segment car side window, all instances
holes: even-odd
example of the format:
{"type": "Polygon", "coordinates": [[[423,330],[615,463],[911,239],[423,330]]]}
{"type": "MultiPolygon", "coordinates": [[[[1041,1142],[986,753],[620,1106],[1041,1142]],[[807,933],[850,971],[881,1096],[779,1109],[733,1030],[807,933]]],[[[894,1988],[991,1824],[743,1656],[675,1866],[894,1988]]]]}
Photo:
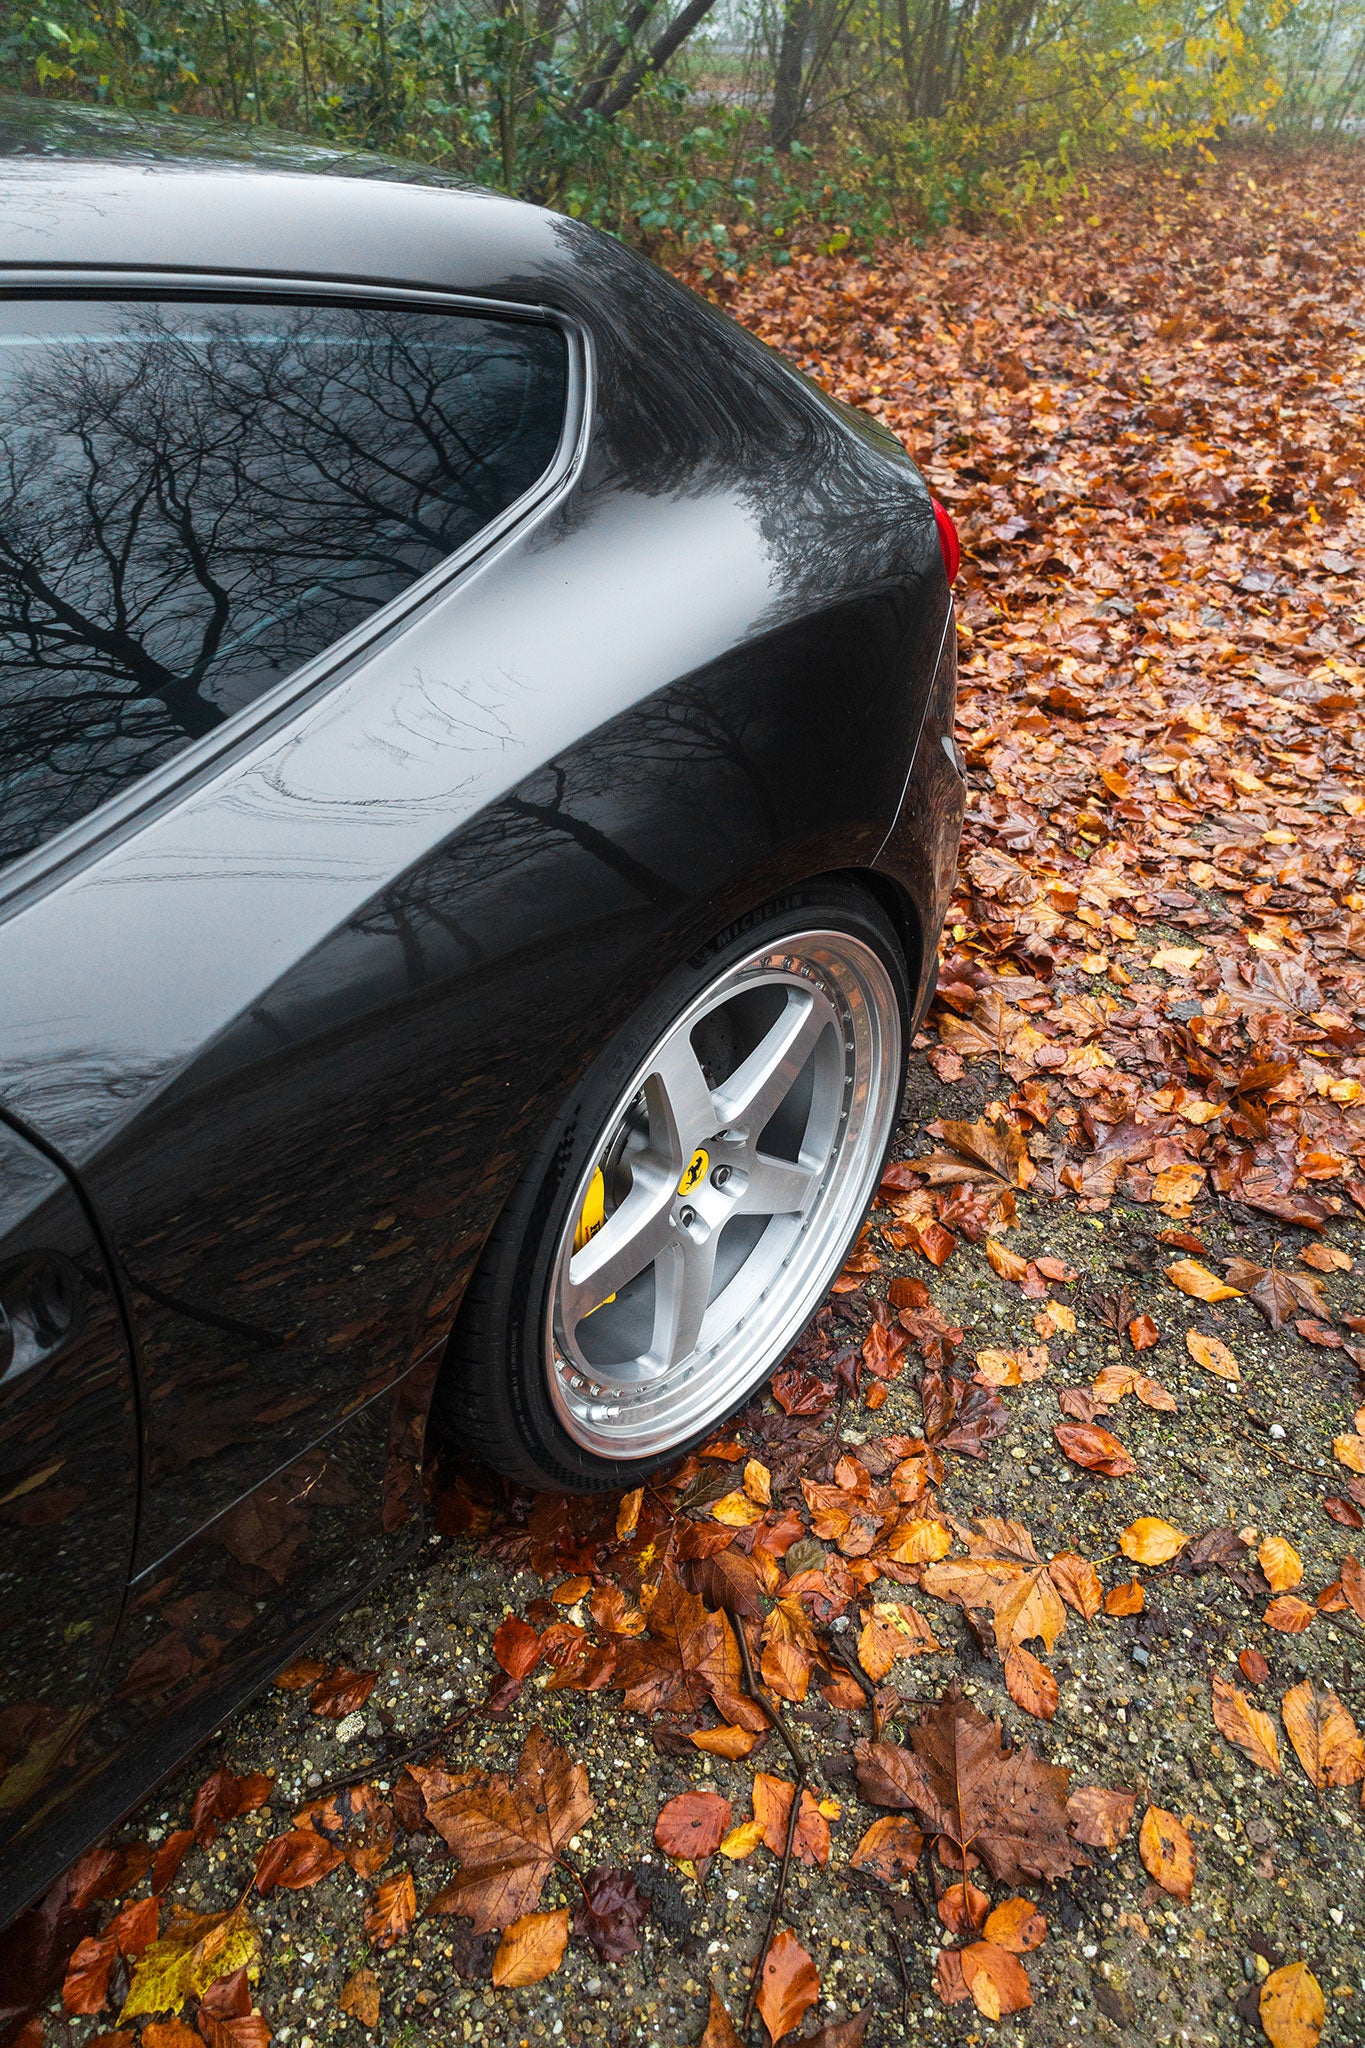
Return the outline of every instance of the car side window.
{"type": "Polygon", "coordinates": [[[225,721],[468,541],[545,474],[561,437],[568,365],[562,334],[544,323],[372,305],[13,299],[0,302],[0,863],[18,858],[225,721]]]}

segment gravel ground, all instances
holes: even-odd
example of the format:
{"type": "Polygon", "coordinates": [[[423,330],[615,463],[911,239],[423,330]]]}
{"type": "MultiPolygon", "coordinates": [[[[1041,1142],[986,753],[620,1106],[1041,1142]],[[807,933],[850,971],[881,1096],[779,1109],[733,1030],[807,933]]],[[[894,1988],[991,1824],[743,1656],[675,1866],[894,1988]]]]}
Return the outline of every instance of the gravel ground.
{"type": "MultiPolygon", "coordinates": [[[[830,1711],[815,1688],[789,1714],[841,1806],[827,1869],[794,1869],[784,1914],[822,1973],[822,2019],[872,2008],[869,2043],[1092,2040],[1153,2044],[1261,2039],[1253,2008],[1260,1979],[1281,1961],[1308,1958],[1327,1995],[1329,2043],[1365,2042],[1365,1836],[1358,1787],[1315,1794],[1283,1739],[1284,1778],[1257,1771],[1212,1729],[1208,1675],[1254,1643],[1270,1663],[1266,1707],[1306,1673],[1327,1681],[1365,1723],[1365,1630],[1351,1613],[1320,1614],[1305,1635],[1277,1635],[1223,1573],[1184,1578],[1169,1567],[1148,1572],[1142,1615],[1070,1622],[1051,1659],[1062,1702],[1050,1726],[1019,1712],[958,1610],[910,1593],[935,1627],[944,1651],[897,1667],[902,1691],[932,1700],[955,1672],[975,1704],[1083,1782],[1124,1786],[1189,1819],[1200,1863],[1188,1909],[1148,1883],[1133,1836],[1071,1879],[1040,1891],[1049,1937],[1028,1959],[1033,2010],[991,2027],[970,2003],[945,2010],[934,1993],[934,1961],[943,1931],[906,1883],[894,1891],[850,1879],[848,1855],[876,1811],[860,1802],[848,1758],[869,1717],[830,1711]]],[[[410,1936],[383,1954],[367,1941],[362,1919],[373,1890],[344,1867],[307,1891],[277,1891],[252,1906],[265,1943],[257,2001],[288,2048],[335,2042],[639,2043],[674,2048],[700,2040],[712,1978],[738,2015],[776,1879],[776,1859],[762,1848],[743,1863],[714,1859],[703,1885],[678,1872],[653,1846],[653,1824],[667,1797],[689,1788],[718,1788],[746,1815],[754,1767],[784,1771],[775,1740],[746,1762],[660,1752],[648,1722],[622,1711],[619,1693],[546,1692],[533,1679],[504,1714],[477,1713],[443,1754],[450,1768],[514,1769],[525,1735],[537,1721],[586,1766],[598,1810],[575,1843],[581,1863],[626,1866],[653,1898],[640,1953],[609,1967],[575,1940],[558,1974],[526,1990],[497,1990],[486,1980],[495,1937],[470,1938],[467,1921],[419,1916],[410,1936]],[[339,2007],[341,1985],[362,1964],[378,1973],[382,2014],[373,2035],[339,2007]]],[[[1100,1323],[1081,1314],[1075,1338],[1054,1340],[1048,1378],[1004,1393],[1012,1426],[982,1460],[951,1458],[941,1504],[955,1518],[983,1512],[1022,1519],[1043,1554],[1072,1547],[1096,1562],[1106,1586],[1133,1575],[1116,1537],[1139,1514],[1158,1514],[1189,1531],[1224,1522],[1289,1537],[1304,1558],[1306,1596],[1333,1581],[1355,1538],[1324,1515],[1320,1500],[1339,1486],[1330,1440],[1350,1425],[1356,1374],[1348,1359],[1269,1328],[1247,1299],[1211,1308],[1175,1293],[1160,1271],[1174,1254],[1154,1241],[1162,1216],[1118,1204],[1099,1216],[1021,1196],[1012,1249],[1068,1259],[1082,1279],[1059,1297],[1126,1284],[1163,1333],[1140,1362],[1178,1398],[1173,1416],[1126,1402],[1111,1422],[1138,1462],[1138,1476],[1116,1482],[1079,1472],[1053,1443],[1057,1387],[1089,1380],[1119,1349],[1100,1323]],[[1223,1337],[1243,1363],[1240,1387],[1197,1370],[1182,1339],[1191,1326],[1223,1337]]],[[[362,1721],[320,1722],[302,1694],[269,1690],[129,1824],[154,1840],[186,1822],[195,1787],[213,1762],[277,1775],[272,1802],[188,1856],[168,1897],[200,1912],[231,1905],[249,1885],[256,1850],[321,1783],[400,1748],[487,1690],[493,1629],[549,1590],[532,1572],[507,1570],[466,1542],[431,1537],[414,1564],[381,1586],[315,1646],[320,1659],[380,1673],[362,1721]]],[[[967,1348],[1035,1342],[1030,1304],[965,1243],[933,1281],[935,1301],[967,1330],[967,1348]]],[[[986,1098],[970,1085],[942,1090],[924,1067],[912,1087],[901,1151],[922,1151],[921,1126],[935,1114],[974,1115],[986,1098]]],[[[1265,1224],[1213,1212],[1199,1219],[1210,1263],[1235,1252],[1264,1260],[1277,1239],[1265,1224]]],[[[907,1373],[877,1413],[847,1411],[846,1443],[919,1429],[919,1405],[907,1373]]],[[[433,1834],[402,1835],[385,1877],[407,1865],[424,1904],[450,1873],[449,1853],[433,1834]]],[[[1328,1281],[1338,1311],[1365,1311],[1363,1219],[1343,1214],[1328,1234],[1358,1265],[1328,1281]]],[[[540,1905],[571,1904],[572,1880],[553,1871],[540,1905]]],[[[95,2038],[108,2019],[69,2022],[72,2048],[95,2038]]],[[[911,1266],[910,1254],[887,1262],[872,1286],[911,1266]]],[[[1285,1264],[1300,1233],[1278,1231],[1285,1264]]]]}

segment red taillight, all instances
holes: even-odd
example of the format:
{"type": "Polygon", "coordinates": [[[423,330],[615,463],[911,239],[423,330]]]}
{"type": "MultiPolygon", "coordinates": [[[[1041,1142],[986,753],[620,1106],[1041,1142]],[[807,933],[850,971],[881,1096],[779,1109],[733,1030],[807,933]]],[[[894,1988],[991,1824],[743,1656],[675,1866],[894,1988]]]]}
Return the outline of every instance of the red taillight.
{"type": "Polygon", "coordinates": [[[954,522],[945,507],[936,500],[931,500],[946,574],[950,584],[956,579],[960,563],[960,542],[954,522]]]}

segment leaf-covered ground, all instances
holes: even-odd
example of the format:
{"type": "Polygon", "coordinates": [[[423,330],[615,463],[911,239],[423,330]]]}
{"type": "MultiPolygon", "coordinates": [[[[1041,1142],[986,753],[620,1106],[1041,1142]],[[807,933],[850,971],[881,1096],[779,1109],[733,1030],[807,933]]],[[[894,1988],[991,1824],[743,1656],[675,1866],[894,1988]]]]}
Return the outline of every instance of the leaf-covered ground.
{"type": "Polygon", "coordinates": [[[877,409],[910,444],[964,528],[961,732],[972,785],[960,891],[893,1166],[868,1233],[774,1390],[668,1481],[617,1501],[538,1501],[450,1473],[433,1546],[338,1627],[78,1874],[96,1924],[26,2043],[175,2048],[423,2042],[642,2044],[984,2042],[1365,2042],[1365,1376],[1365,786],[1359,755],[1365,676],[1365,265],[1358,157],[1233,161],[1197,177],[1113,175],[1033,241],[950,239],[866,267],[813,260],[741,288],[734,309],[844,396],[877,409]]]}

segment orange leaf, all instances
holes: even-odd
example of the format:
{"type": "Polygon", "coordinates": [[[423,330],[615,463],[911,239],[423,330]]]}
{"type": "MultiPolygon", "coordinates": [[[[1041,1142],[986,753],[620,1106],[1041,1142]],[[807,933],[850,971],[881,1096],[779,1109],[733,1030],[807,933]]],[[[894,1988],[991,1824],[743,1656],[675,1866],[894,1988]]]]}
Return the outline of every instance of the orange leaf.
{"type": "Polygon", "coordinates": [[[1257,1552],[1257,1560],[1274,1594],[1290,1591],[1302,1583],[1303,1575],[1303,1564],[1298,1552],[1285,1538],[1270,1536],[1262,1541],[1257,1552]]]}
{"type": "Polygon", "coordinates": [[[615,1534],[618,1542],[625,1542],[634,1532],[637,1525],[643,1498],[643,1489],[636,1489],[622,1495],[619,1502],[615,1525],[615,1534]]]}
{"type": "Polygon", "coordinates": [[[713,1984],[710,1988],[710,2000],[707,2026],[698,2048],[744,2048],[742,2041],[719,1994],[713,1984]]]}
{"type": "Polygon", "coordinates": [[[661,1810],[654,1828],[654,1842],[662,1852],[675,1858],[695,1861],[713,1855],[719,1847],[729,1828],[732,1814],[731,1802],[716,1792],[684,1792],[670,1799],[661,1810]]]}
{"type": "Polygon", "coordinates": [[[327,1664],[314,1658],[303,1657],[295,1660],[277,1675],[273,1682],[276,1687],[288,1691],[300,1691],[312,1688],[327,1672],[327,1664]]]}
{"type": "Polygon", "coordinates": [[[1067,1457],[1084,1469],[1115,1478],[1133,1475],[1137,1470],[1136,1463],[1119,1440],[1097,1423],[1068,1422],[1054,1426],[1054,1436],[1067,1457]]]}
{"type": "Polygon", "coordinates": [[[783,1927],[775,1935],[765,1959],[756,2006],[769,2036],[770,2044],[775,2044],[798,2026],[805,2013],[820,1997],[820,1980],[812,1959],[791,1931],[783,1927]]]}
{"type": "Polygon", "coordinates": [[[922,1851],[924,1838],[920,1829],[905,1815],[887,1815],[873,1822],[859,1841],[850,1859],[851,1866],[863,1870],[889,1884],[897,1882],[917,1865],[922,1851]]]}
{"type": "Polygon", "coordinates": [[[341,1719],[361,1708],[369,1697],[377,1680],[377,1672],[354,1672],[341,1667],[319,1680],[310,1695],[309,1705],[313,1713],[328,1718],[341,1719]]]}
{"type": "Polygon", "coordinates": [[[1003,1902],[991,1911],[986,1920],[983,1932],[986,1939],[1014,1954],[1022,1954],[1038,1947],[1047,1935],[1047,1920],[1031,1901],[1022,1897],[1014,1897],[1003,1902]]]}
{"type": "Polygon", "coordinates": [[[1064,1601],[1087,1620],[1094,1618],[1100,1611],[1103,1604],[1103,1591],[1095,1567],[1086,1559],[1074,1553],[1061,1553],[1051,1559],[1047,1568],[1049,1577],[1064,1601]]]}
{"type": "Polygon", "coordinates": [[[689,1738],[699,1750],[731,1760],[741,1760],[749,1755],[760,1739],[756,1734],[733,1726],[725,1725],[715,1728],[694,1730],[689,1738]]]}
{"type": "Polygon", "coordinates": [[[416,1900],[414,1883],[410,1871],[406,1870],[377,1884],[373,1900],[365,1915],[364,1925],[367,1936],[383,1950],[408,1934],[416,1914],[416,1900]]]}
{"type": "Polygon", "coordinates": [[[501,1988],[517,1988],[540,1982],[559,1969],[567,1946],[570,1916],[566,1908],[527,1914],[514,1921],[504,1932],[492,1963],[492,1982],[501,1988]]]}
{"type": "Polygon", "coordinates": [[[107,1933],[99,1937],[86,1937],[79,1942],[70,1957],[62,1987],[62,2003],[66,2014],[83,2016],[98,2012],[107,2001],[111,1974],[118,1952],[116,1940],[107,1933]]]}
{"type": "Polygon", "coordinates": [[[1149,1567],[1167,1563],[1189,1542],[1189,1537],[1160,1518],[1140,1517],[1122,1531],[1118,1539],[1121,1552],[1133,1562],[1149,1567]]]}
{"type": "Polygon", "coordinates": [[[380,1990],[378,1978],[372,1969],[362,1966],[352,1973],[343,1986],[339,1998],[340,2010],[358,2019],[371,2032],[378,2027],[380,2016],[380,1990]]]}
{"type": "Polygon", "coordinates": [[[1354,1784],[1365,1777],[1365,1746],[1351,1714],[1330,1688],[1307,1678],[1287,1692],[1280,1707],[1284,1725],[1305,1772],[1317,1789],[1354,1784]]]}
{"type": "Polygon", "coordinates": [[[344,1859],[341,1850],[322,1836],[306,1829],[293,1829],[267,1843],[257,1855],[255,1884],[262,1897],[277,1886],[292,1890],[309,1888],[338,1867],[344,1859]]]}
{"type": "Polygon", "coordinates": [[[1269,1665],[1260,1651],[1250,1646],[1239,1652],[1238,1663],[1242,1674],[1250,1684],[1261,1686],[1269,1677],[1269,1665]]]}
{"type": "Polygon", "coordinates": [[[1234,1383],[1240,1381],[1240,1371],[1235,1357],[1228,1347],[1216,1337],[1209,1337],[1192,1328],[1186,1334],[1186,1346],[1190,1355],[1200,1366],[1226,1381],[1234,1383]]]}
{"type": "MultiPolygon", "coordinates": [[[[779,1858],[785,1851],[794,1788],[790,1783],[761,1771],[755,1777],[752,1796],[754,1819],[761,1825],[766,1846],[779,1858]]],[[[808,1790],[803,1789],[793,1844],[793,1853],[798,1861],[822,1866],[828,1863],[830,1852],[829,1823],[808,1790]]]]}
{"type": "Polygon", "coordinates": [[[1293,1634],[1302,1633],[1310,1626],[1315,1616],[1315,1608],[1294,1594],[1282,1594],[1271,1600],[1263,1616],[1264,1623],[1280,1632],[1293,1634]]]}
{"type": "Polygon", "coordinates": [[[492,1639],[493,1654],[498,1664],[513,1678],[523,1680],[533,1672],[541,1657],[541,1644],[538,1632],[522,1619],[509,1615],[501,1622],[492,1639]]]}
{"type": "Polygon", "coordinates": [[[1190,1901],[1197,1860],[1188,1830],[1176,1816],[1155,1806],[1149,1806],[1142,1822],[1139,1839],[1139,1851],[1144,1867],[1160,1887],[1187,1905],[1190,1901]]]}
{"type": "Polygon", "coordinates": [[[1094,1786],[1079,1787],[1067,1800],[1067,1814],[1072,1833],[1076,1840],[1090,1847],[1113,1851],[1130,1832],[1136,1801],[1135,1794],[1125,1791],[1094,1786]]]}
{"type": "Polygon", "coordinates": [[[1186,1295],[1211,1303],[1238,1297],[1242,1291],[1227,1285],[1194,1258],[1186,1258],[1176,1262],[1164,1270],[1166,1278],[1186,1295]]]}
{"type": "Polygon", "coordinates": [[[1216,1674],[1212,1677],[1212,1711],[1215,1724],[1225,1738],[1239,1748],[1259,1767],[1279,1776],[1282,1772],[1275,1729],[1268,1715],[1252,1705],[1245,1694],[1216,1674]]]}
{"type": "Polygon", "coordinates": [[[1056,1678],[1043,1662],[1026,1649],[1011,1644],[1006,1653],[1004,1672],[1007,1689],[1017,1705],[1033,1716],[1049,1721],[1054,1717],[1060,1699],[1056,1678]]]}
{"type": "Polygon", "coordinates": [[[1143,1610],[1145,1599],[1143,1585],[1135,1580],[1114,1585],[1105,1595],[1104,1606],[1105,1613],[1112,1617],[1121,1617],[1139,1613],[1143,1610]]]}
{"type": "Polygon", "coordinates": [[[991,1941],[980,1941],[961,1950],[960,1962],[964,1980],[979,2011],[990,2020],[1026,2009],[1032,2005],[1031,1990],[1026,1972],[1016,1956],[991,1941]]]}
{"type": "Polygon", "coordinates": [[[989,1899],[987,1894],[968,1880],[947,1886],[937,1901],[938,1916],[949,1930],[960,1937],[979,1934],[989,1910],[989,1899]]]}
{"type": "Polygon", "coordinates": [[[1325,2004],[1320,1985],[1306,1963],[1301,1961],[1278,1968],[1268,1976],[1260,1989],[1259,2014],[1264,2031],[1273,2048],[1317,2048],[1325,2018],[1325,2004]]]}
{"type": "Polygon", "coordinates": [[[1153,1347],[1160,1340],[1158,1327],[1150,1315],[1143,1313],[1129,1322],[1128,1329],[1130,1340],[1135,1350],[1141,1352],[1153,1347]]]}

